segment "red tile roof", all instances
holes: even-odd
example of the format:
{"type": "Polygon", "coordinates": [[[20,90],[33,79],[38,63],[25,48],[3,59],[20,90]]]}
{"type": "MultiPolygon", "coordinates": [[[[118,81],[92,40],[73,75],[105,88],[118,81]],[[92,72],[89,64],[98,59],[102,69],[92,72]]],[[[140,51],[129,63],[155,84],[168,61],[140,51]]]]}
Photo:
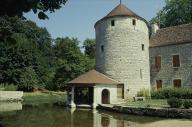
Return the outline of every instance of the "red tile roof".
{"type": "Polygon", "coordinates": [[[92,70],[88,72],[84,74],[83,74],[69,82],[67,83],[70,84],[74,84],[72,85],[76,84],[76,85],[80,84],[87,85],[102,84],[120,84],[119,82],[114,80],[115,79],[112,79],[101,73],[95,70],[92,70]]]}
{"type": "Polygon", "coordinates": [[[148,24],[148,22],[143,18],[139,16],[135,13],[129,9],[124,5],[122,4],[120,4],[116,7],[108,14],[100,20],[96,22],[95,27],[97,23],[105,19],[114,17],[118,16],[129,17],[133,17],[143,20],[148,24]]]}
{"type": "Polygon", "coordinates": [[[178,26],[163,28],[157,31],[157,32],[152,38],[151,36],[150,43],[150,47],[154,47],[163,46],[179,44],[186,43],[192,43],[192,23],[189,24],[179,25],[178,26]]]}

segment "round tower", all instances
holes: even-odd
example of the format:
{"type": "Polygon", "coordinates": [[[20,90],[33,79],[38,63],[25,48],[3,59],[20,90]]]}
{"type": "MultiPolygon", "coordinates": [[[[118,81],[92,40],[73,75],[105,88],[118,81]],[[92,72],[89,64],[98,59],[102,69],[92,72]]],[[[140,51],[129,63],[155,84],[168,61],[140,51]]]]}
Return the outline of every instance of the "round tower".
{"type": "Polygon", "coordinates": [[[110,77],[124,84],[124,94],[125,98],[131,98],[137,95],[137,92],[142,89],[146,89],[150,90],[150,82],[149,59],[149,41],[148,22],[144,19],[133,12],[124,5],[120,4],[115,8],[106,16],[100,20],[95,24],[96,36],[96,70],[101,72],[110,77]]]}

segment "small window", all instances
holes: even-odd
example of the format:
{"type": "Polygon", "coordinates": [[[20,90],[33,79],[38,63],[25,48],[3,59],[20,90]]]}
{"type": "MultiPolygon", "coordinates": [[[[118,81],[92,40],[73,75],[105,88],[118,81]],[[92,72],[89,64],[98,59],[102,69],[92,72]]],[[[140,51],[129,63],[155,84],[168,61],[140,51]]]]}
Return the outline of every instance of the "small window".
{"type": "Polygon", "coordinates": [[[142,44],[142,51],[144,51],[145,47],[144,48],[144,44],[142,44]]]}
{"type": "Polygon", "coordinates": [[[111,26],[115,26],[115,20],[111,20],[111,26]]]}
{"type": "Polygon", "coordinates": [[[141,69],[140,69],[140,77],[142,80],[143,75],[142,72],[143,74],[143,70],[141,69]]]}
{"type": "Polygon", "coordinates": [[[173,67],[180,67],[180,60],[179,55],[173,55],[173,67]]]}
{"type": "Polygon", "coordinates": [[[162,80],[156,80],[157,90],[162,88],[162,80]]]}
{"type": "Polygon", "coordinates": [[[156,69],[160,69],[161,67],[161,56],[156,56],[155,59],[155,67],[156,69]]]}
{"type": "Polygon", "coordinates": [[[136,20],[134,19],[133,18],[132,23],[135,27],[136,25],[136,20]]]}
{"type": "Polygon", "coordinates": [[[101,45],[101,52],[104,52],[104,45],[101,45]]]}
{"type": "Polygon", "coordinates": [[[173,80],[174,89],[175,88],[181,88],[181,79],[177,79],[173,80]]]}

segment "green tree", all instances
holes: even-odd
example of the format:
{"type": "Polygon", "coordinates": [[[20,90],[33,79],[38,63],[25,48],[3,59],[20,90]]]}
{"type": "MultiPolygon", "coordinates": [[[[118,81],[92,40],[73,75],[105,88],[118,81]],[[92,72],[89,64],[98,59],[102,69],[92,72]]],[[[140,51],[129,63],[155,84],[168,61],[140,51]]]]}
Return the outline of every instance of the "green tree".
{"type": "Polygon", "coordinates": [[[55,10],[59,9],[68,1],[66,0],[1,0],[0,3],[0,16],[4,15],[13,16],[17,16],[22,17],[24,12],[28,12],[32,10],[35,14],[38,14],[38,17],[41,19],[45,19],[49,17],[44,13],[47,12],[55,12],[55,10]]]}
{"type": "Polygon", "coordinates": [[[57,65],[58,67],[56,71],[55,76],[53,80],[53,84],[52,89],[57,90],[59,89],[62,90],[68,81],[69,81],[83,73],[93,68],[93,64],[91,60],[86,56],[82,53],[78,45],[79,43],[79,41],[78,40],[74,38],[70,38],[66,37],[67,38],[57,38],[55,42],[54,48],[57,59],[57,65]]]}
{"type": "Polygon", "coordinates": [[[19,90],[28,91],[33,91],[34,88],[38,86],[38,81],[37,76],[34,69],[32,68],[34,67],[25,67],[27,68],[23,68],[21,71],[21,73],[19,77],[19,83],[18,88],[19,90]]]}
{"type": "Polygon", "coordinates": [[[83,46],[85,49],[85,54],[90,57],[90,58],[95,59],[95,58],[96,44],[95,39],[86,39],[83,44],[83,46]]]}
{"type": "Polygon", "coordinates": [[[166,5],[163,9],[158,12],[156,17],[151,20],[151,22],[154,22],[159,23],[160,21],[160,26],[162,27],[166,27],[179,25],[183,24],[190,23],[192,22],[192,0],[166,0],[166,5]]]}
{"type": "Polygon", "coordinates": [[[0,17],[0,82],[3,83],[7,83],[20,84],[19,76],[20,76],[23,69],[24,68],[28,67],[32,67],[34,70],[36,74],[39,81],[39,86],[44,86],[51,82],[54,75],[55,68],[54,53],[52,50],[53,49],[51,41],[53,41],[52,40],[49,33],[48,32],[45,28],[39,28],[34,22],[25,20],[21,20],[20,18],[16,17],[11,17],[4,16],[6,17],[0,17]]]}

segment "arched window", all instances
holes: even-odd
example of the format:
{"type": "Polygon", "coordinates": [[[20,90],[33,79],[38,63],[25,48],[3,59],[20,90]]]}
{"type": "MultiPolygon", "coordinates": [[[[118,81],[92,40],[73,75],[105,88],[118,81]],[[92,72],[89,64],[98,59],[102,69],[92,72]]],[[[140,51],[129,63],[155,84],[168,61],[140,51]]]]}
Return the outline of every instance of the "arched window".
{"type": "Polygon", "coordinates": [[[136,25],[136,20],[134,19],[133,18],[132,23],[135,27],[136,25]]]}

